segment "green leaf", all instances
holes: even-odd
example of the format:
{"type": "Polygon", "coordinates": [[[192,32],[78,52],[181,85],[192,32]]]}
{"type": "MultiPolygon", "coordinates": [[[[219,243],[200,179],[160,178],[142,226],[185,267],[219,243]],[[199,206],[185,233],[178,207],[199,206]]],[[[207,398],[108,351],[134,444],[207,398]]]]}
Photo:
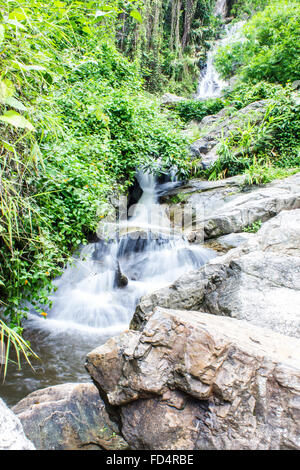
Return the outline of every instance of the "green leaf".
{"type": "Polygon", "coordinates": [[[24,13],[21,9],[16,9],[9,14],[9,19],[12,20],[16,20],[21,21],[25,19],[26,19],[26,15],[24,13]]]}
{"type": "Polygon", "coordinates": [[[0,81],[0,102],[4,103],[6,102],[8,98],[12,97],[15,91],[15,89],[13,83],[8,79],[4,78],[4,79],[0,81]]]}
{"type": "Polygon", "coordinates": [[[143,21],[143,19],[141,15],[138,10],[132,10],[130,13],[131,16],[139,22],[142,23],[143,21]]]}
{"type": "MultiPolygon", "coordinates": [[[[1,142],[4,148],[9,151],[12,152],[16,151],[15,150],[14,146],[7,142],[3,140],[1,142]]],[[[1,226],[0,228],[1,230],[1,226]]]]}
{"type": "Polygon", "coordinates": [[[6,22],[11,25],[16,26],[14,27],[18,28],[22,30],[26,30],[27,29],[23,24],[18,21],[14,19],[8,19],[6,22]]]}
{"type": "Polygon", "coordinates": [[[21,111],[26,111],[27,109],[20,101],[12,97],[10,97],[6,99],[5,104],[6,104],[21,111]]]}
{"type": "Polygon", "coordinates": [[[1,44],[4,40],[5,34],[5,28],[3,24],[0,24],[0,46],[1,44]]]}
{"type": "Polygon", "coordinates": [[[46,69],[44,66],[38,65],[28,65],[21,63],[17,61],[12,62],[12,64],[16,66],[22,70],[25,71],[32,71],[30,70],[39,71],[46,71],[46,69]]]}
{"type": "Polygon", "coordinates": [[[34,131],[35,129],[31,123],[28,120],[18,113],[16,111],[10,110],[5,113],[1,116],[0,117],[0,121],[7,123],[14,126],[14,127],[21,128],[25,128],[29,130],[34,131]]]}

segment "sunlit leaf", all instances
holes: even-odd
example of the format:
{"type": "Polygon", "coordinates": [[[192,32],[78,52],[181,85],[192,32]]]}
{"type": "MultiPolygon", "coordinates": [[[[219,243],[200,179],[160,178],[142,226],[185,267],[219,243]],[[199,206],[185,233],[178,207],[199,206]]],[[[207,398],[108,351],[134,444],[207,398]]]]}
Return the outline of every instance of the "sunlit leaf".
{"type": "Polygon", "coordinates": [[[20,101],[13,97],[10,97],[6,99],[5,104],[6,104],[21,111],[25,111],[27,110],[26,106],[23,105],[20,101]]]}
{"type": "Polygon", "coordinates": [[[12,97],[15,91],[15,89],[13,84],[9,79],[5,78],[4,79],[0,81],[0,100],[3,104],[4,103],[6,102],[8,98],[12,97]]]}
{"type": "Polygon", "coordinates": [[[35,64],[28,65],[21,63],[17,61],[13,62],[13,64],[19,68],[24,71],[45,71],[46,69],[44,66],[40,65],[33,65],[35,64]]]}
{"type": "Polygon", "coordinates": [[[21,23],[17,20],[13,19],[9,19],[5,22],[16,27],[22,30],[26,30],[27,28],[21,23]]]}
{"type": "Polygon", "coordinates": [[[132,10],[130,13],[131,16],[139,22],[142,23],[143,21],[143,19],[141,15],[138,10],[132,10]]]}
{"type": "Polygon", "coordinates": [[[23,11],[19,9],[14,9],[9,15],[9,19],[12,20],[16,20],[21,21],[27,18],[23,11]]]}
{"type": "Polygon", "coordinates": [[[15,149],[14,146],[7,142],[3,140],[2,139],[1,143],[5,149],[11,152],[14,152],[15,149]]]}
{"type": "Polygon", "coordinates": [[[6,112],[1,116],[0,117],[0,121],[13,125],[14,127],[21,128],[25,128],[29,130],[34,131],[35,129],[31,123],[23,116],[16,112],[16,111],[11,110],[6,112]]]}

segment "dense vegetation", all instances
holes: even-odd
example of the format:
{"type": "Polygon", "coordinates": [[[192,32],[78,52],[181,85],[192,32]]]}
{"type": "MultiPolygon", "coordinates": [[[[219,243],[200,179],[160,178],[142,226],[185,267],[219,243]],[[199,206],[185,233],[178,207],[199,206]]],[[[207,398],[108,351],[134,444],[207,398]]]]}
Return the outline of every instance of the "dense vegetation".
{"type": "Polygon", "coordinates": [[[196,91],[199,68],[205,64],[206,53],[211,43],[220,33],[221,19],[213,14],[216,0],[141,0],[139,4],[143,18],[143,24],[133,23],[128,15],[122,15],[122,23],[117,33],[118,46],[122,52],[133,58],[139,58],[142,76],[144,77],[147,89],[151,91],[160,92],[166,89],[172,92],[188,95],[196,91]]]}
{"type": "Polygon", "coordinates": [[[243,26],[240,36],[229,44],[218,49],[215,61],[220,75],[227,80],[234,76],[234,86],[225,91],[222,98],[201,101],[189,100],[179,103],[176,108],[177,114],[185,121],[195,120],[199,122],[204,116],[214,114],[224,108],[229,108],[233,119],[239,110],[256,101],[269,100],[262,120],[255,124],[245,121],[226,137],[220,140],[219,149],[219,160],[206,172],[201,171],[197,174],[214,179],[246,172],[248,183],[265,183],[277,177],[283,177],[297,170],[300,165],[299,143],[300,139],[299,96],[295,90],[300,76],[300,48],[298,39],[300,30],[300,3],[290,0],[272,0],[268,2],[259,2],[249,0],[242,3],[238,1],[232,6],[232,13],[243,20],[250,11],[258,10],[243,26]]]}
{"type": "MultiPolygon", "coordinates": [[[[61,273],[71,253],[94,233],[100,218],[104,216],[110,195],[128,191],[138,165],[154,166],[159,157],[162,171],[176,165],[179,175],[187,178],[194,167],[188,156],[188,142],[181,132],[186,122],[197,120],[228,107],[235,112],[253,102],[264,99],[269,100],[264,118],[258,126],[243,126],[219,143],[219,161],[210,170],[198,174],[211,179],[246,172],[249,183],[262,183],[299,168],[299,105],[291,82],[299,79],[299,2],[291,0],[231,0],[229,15],[246,20],[241,40],[219,50],[216,61],[219,72],[225,78],[235,77],[235,86],[225,91],[223,98],[204,101],[187,100],[179,103],[175,113],[161,111],[158,98],[149,93],[169,91],[191,97],[196,88],[198,75],[212,41],[221,35],[221,18],[214,15],[215,0],[156,0],[56,1],[49,3],[43,1],[0,0],[0,175],[1,179],[0,262],[0,339],[22,331],[21,320],[29,300],[42,315],[52,289],[51,280],[61,273]]],[[[18,349],[17,337],[13,338],[18,349]]]]}
{"type": "Polygon", "coordinates": [[[148,165],[159,157],[163,168],[176,165],[180,173],[186,174],[187,144],[178,131],[179,124],[176,119],[170,120],[160,112],[159,105],[144,90],[137,61],[130,61],[116,49],[115,40],[120,14],[127,14],[135,22],[141,22],[140,14],[135,8],[136,2],[118,1],[103,5],[93,1],[87,2],[56,1],[49,4],[42,0],[31,2],[1,1],[0,44],[1,77],[0,82],[0,149],[1,195],[0,252],[0,297],[2,316],[15,331],[20,331],[20,322],[28,301],[33,302],[41,314],[52,288],[51,280],[61,272],[73,250],[94,233],[110,193],[125,191],[131,183],[137,166],[144,163],[148,165]]]}

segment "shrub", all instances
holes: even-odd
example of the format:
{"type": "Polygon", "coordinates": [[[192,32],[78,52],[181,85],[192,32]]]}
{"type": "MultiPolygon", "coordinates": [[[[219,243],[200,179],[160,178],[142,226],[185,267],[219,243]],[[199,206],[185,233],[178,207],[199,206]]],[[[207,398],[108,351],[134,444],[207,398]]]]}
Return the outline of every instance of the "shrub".
{"type": "Polygon", "coordinates": [[[289,81],[300,79],[300,48],[299,44],[300,8],[300,3],[292,0],[274,0],[262,11],[255,14],[249,22],[243,27],[244,36],[243,40],[221,47],[217,53],[216,60],[216,64],[219,71],[225,79],[236,73],[245,82],[257,83],[263,80],[285,84],[289,81]]]}
{"type": "Polygon", "coordinates": [[[184,122],[188,122],[194,120],[200,122],[205,116],[215,114],[217,113],[226,106],[226,102],[220,99],[216,98],[217,99],[210,99],[202,101],[194,100],[189,100],[183,101],[177,104],[175,110],[176,112],[184,122]]]}

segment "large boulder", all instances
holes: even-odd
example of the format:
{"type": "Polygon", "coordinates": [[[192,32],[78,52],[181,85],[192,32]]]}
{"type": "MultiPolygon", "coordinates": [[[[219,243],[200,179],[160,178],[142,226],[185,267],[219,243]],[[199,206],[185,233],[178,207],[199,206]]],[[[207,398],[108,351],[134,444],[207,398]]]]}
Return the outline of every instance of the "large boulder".
{"type": "Polygon", "coordinates": [[[258,221],[264,222],[277,215],[283,210],[291,210],[300,208],[300,172],[283,180],[277,180],[265,186],[243,193],[231,195],[231,197],[224,200],[224,204],[222,204],[216,209],[214,213],[210,213],[209,216],[205,215],[204,220],[198,221],[198,225],[203,223],[204,234],[205,238],[214,238],[235,232],[240,232],[248,226],[258,221]]]}
{"type": "MultiPolygon", "coordinates": [[[[192,215],[190,224],[185,226],[186,235],[190,238],[191,234],[195,233],[200,240],[216,238],[229,234],[242,232],[246,228],[256,222],[264,222],[275,216],[283,210],[291,210],[300,208],[300,172],[282,180],[276,180],[263,186],[256,186],[246,187],[242,177],[235,177],[215,182],[211,181],[193,180],[181,188],[174,190],[167,196],[163,197],[163,202],[170,205],[170,212],[190,211],[192,215]],[[180,205],[175,203],[177,198],[181,201],[180,205]]],[[[181,221],[181,217],[173,217],[181,221]]]]}
{"type": "Polygon", "coordinates": [[[300,292],[300,210],[284,211],[263,225],[260,231],[243,244],[224,255],[213,259],[198,270],[185,274],[170,286],[143,297],[138,305],[131,324],[132,328],[138,329],[143,327],[151,315],[156,306],[177,309],[195,310],[209,312],[213,314],[230,316],[242,320],[246,320],[258,326],[266,326],[286,335],[300,337],[300,316],[299,312],[300,292]]]}
{"type": "Polygon", "coordinates": [[[111,405],[116,407],[121,417],[123,435],[132,449],[171,450],[244,449],[300,449],[300,404],[299,400],[300,384],[300,341],[276,333],[270,329],[259,328],[242,321],[198,312],[176,311],[156,308],[142,332],[130,331],[110,340],[104,345],[89,353],[86,365],[89,372],[111,405]]]}
{"type": "Polygon", "coordinates": [[[20,421],[16,415],[8,408],[0,397],[0,450],[35,450],[34,445],[26,437],[20,421]]]}
{"type": "Polygon", "coordinates": [[[79,384],[70,383],[51,387],[33,392],[17,404],[13,409],[22,423],[26,435],[35,445],[37,450],[122,450],[128,447],[124,440],[119,434],[118,426],[110,418],[97,389],[93,384],[87,383],[79,384]]]}

